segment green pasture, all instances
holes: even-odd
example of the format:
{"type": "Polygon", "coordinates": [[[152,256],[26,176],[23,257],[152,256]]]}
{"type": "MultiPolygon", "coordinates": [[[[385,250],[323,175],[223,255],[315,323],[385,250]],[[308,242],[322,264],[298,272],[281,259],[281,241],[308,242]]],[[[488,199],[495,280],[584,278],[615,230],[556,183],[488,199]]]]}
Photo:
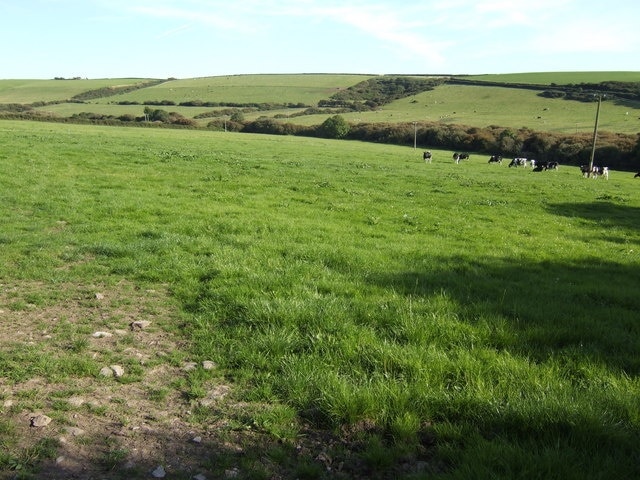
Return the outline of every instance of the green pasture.
{"type": "Polygon", "coordinates": [[[550,85],[554,84],[559,85],[589,83],[599,83],[607,81],[630,82],[640,82],[640,72],[636,71],[620,72],[596,71],[586,72],[538,72],[499,74],[476,75],[465,77],[466,78],[476,80],[482,80],[494,82],[515,83],[550,85]]]}
{"type": "MultiPolygon", "coordinates": [[[[67,117],[84,113],[93,113],[113,116],[132,115],[139,117],[144,115],[145,105],[132,105],[100,104],[92,102],[89,103],[67,103],[47,105],[42,107],[38,107],[37,111],[46,112],[59,117],[67,117]]],[[[177,112],[188,118],[192,118],[200,114],[217,110],[223,108],[201,107],[184,107],[176,105],[170,106],[151,106],[151,108],[160,108],[170,112],[177,112]]],[[[205,123],[211,120],[205,120],[205,123]]]]}
{"type": "Polygon", "coordinates": [[[114,86],[134,85],[146,80],[129,78],[127,79],[120,78],[118,79],[89,79],[67,80],[0,80],[0,103],[12,103],[29,104],[37,102],[65,101],[76,95],[90,90],[94,90],[106,87],[114,86]]]}
{"type": "MultiPolygon", "coordinates": [[[[144,115],[146,105],[133,105],[101,104],[90,102],[92,103],[65,103],[48,105],[35,109],[41,112],[45,112],[55,116],[63,118],[86,113],[92,113],[112,116],[116,118],[123,115],[132,115],[136,117],[140,117],[144,115]]],[[[210,122],[216,118],[229,118],[231,115],[224,115],[224,112],[228,112],[229,107],[191,107],[176,105],[169,106],[151,106],[151,108],[157,108],[165,110],[169,112],[176,112],[187,118],[195,119],[197,123],[200,127],[204,127],[210,122]],[[209,116],[202,118],[194,118],[198,115],[219,112],[219,116],[209,116]]],[[[254,120],[259,117],[266,116],[274,118],[285,118],[293,113],[302,111],[304,108],[285,108],[281,109],[275,109],[266,111],[257,109],[243,113],[245,120],[254,120]]]]}
{"type": "Polygon", "coordinates": [[[206,102],[239,103],[237,104],[260,103],[294,104],[301,103],[312,106],[316,105],[319,100],[328,98],[332,94],[369,78],[369,76],[357,75],[309,74],[297,74],[283,75],[237,75],[174,80],[159,85],[129,93],[102,99],[103,104],[124,101],[133,101],[137,102],[171,100],[177,103],[198,100],[206,102]]]}
{"type": "MultiPolygon", "coordinates": [[[[482,128],[493,125],[559,133],[589,133],[593,131],[596,104],[540,97],[535,90],[487,86],[442,85],[431,91],[398,100],[373,111],[343,114],[350,123],[436,122],[482,128]]],[[[43,106],[38,109],[63,117],[84,112],[107,114],[116,116],[128,113],[140,116],[145,106],[139,105],[116,105],[122,100],[139,102],[169,100],[177,103],[194,100],[228,103],[268,103],[316,105],[319,100],[328,98],[332,93],[361,81],[368,77],[353,75],[240,75],[168,81],[159,85],[112,97],[106,97],[84,104],[64,104],[43,106]]],[[[636,134],[640,129],[640,102],[623,100],[605,100],[602,107],[599,130],[627,134],[636,134]]],[[[276,118],[280,121],[303,125],[319,125],[334,113],[304,116],[287,117],[300,109],[278,109],[248,113],[244,116],[249,121],[262,116],[276,118]]],[[[626,78],[622,73],[595,73],[591,74],[554,74],[567,82],[592,81],[607,79],[633,79],[631,71],[626,78]]],[[[219,108],[187,107],[172,105],[157,107],[170,111],[175,111],[188,118],[219,108]]],[[[519,74],[517,81],[544,82],[535,74],[519,74]]],[[[198,125],[207,125],[208,119],[198,120],[198,125]]],[[[41,98],[33,90],[31,100],[41,98]]],[[[67,83],[51,81],[54,85],[67,83]]]]}
{"type": "MultiPolygon", "coordinates": [[[[4,309],[36,308],[62,302],[70,285],[114,285],[128,281],[141,290],[167,288],[181,312],[179,326],[154,318],[165,329],[183,338],[183,350],[164,359],[215,360],[245,413],[225,420],[222,407],[183,407],[195,429],[205,425],[263,433],[278,441],[277,452],[268,442],[243,452],[245,478],[272,478],[275,458],[287,478],[329,478],[333,475],[418,479],[631,479],[640,477],[640,301],[636,292],[640,281],[640,183],[629,173],[612,171],[609,180],[583,178],[576,167],[540,172],[488,163],[483,155],[455,165],[449,151],[434,151],[433,164],[423,163],[420,149],[353,142],[202,131],[118,128],[0,121],[0,200],[2,207],[0,286],[41,285],[39,293],[21,296],[19,287],[4,309]],[[307,453],[302,446],[312,431],[323,436],[323,452],[307,453]],[[332,474],[323,467],[320,458],[332,459],[332,474]]],[[[18,340],[0,353],[3,386],[20,385],[37,376],[47,382],[70,382],[91,379],[97,366],[84,350],[54,349],[38,338],[30,348],[40,361],[20,362],[29,354],[18,340]]],[[[184,402],[204,397],[211,377],[197,372],[164,388],[179,391],[184,402]]],[[[10,469],[17,447],[6,420],[0,422],[0,440],[8,453],[0,455],[0,471],[10,469]]],[[[55,412],[56,404],[35,394],[40,410],[55,412]]],[[[223,475],[224,462],[217,461],[208,476],[223,475]]],[[[19,405],[33,409],[27,397],[19,405]]]]}
{"type": "MultiPolygon", "coordinates": [[[[450,85],[442,85],[433,90],[392,102],[375,111],[342,114],[351,123],[366,123],[387,122],[391,123],[414,122],[437,122],[447,124],[458,124],[481,128],[493,125],[509,127],[515,129],[526,127],[535,131],[544,131],[562,133],[584,133],[593,131],[597,102],[589,103],[539,97],[537,91],[516,88],[450,85]]],[[[640,131],[640,102],[626,101],[606,101],[602,103],[599,130],[621,133],[635,134],[640,131]]],[[[321,124],[328,115],[315,115],[295,118],[287,121],[308,125],[321,124]]]]}

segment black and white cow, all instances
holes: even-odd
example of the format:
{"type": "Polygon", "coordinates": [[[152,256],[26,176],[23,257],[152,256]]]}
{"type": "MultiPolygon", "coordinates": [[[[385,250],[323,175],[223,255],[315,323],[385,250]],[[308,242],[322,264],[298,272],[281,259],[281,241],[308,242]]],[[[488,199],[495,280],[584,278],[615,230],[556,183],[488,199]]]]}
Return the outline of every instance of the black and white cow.
{"type": "Polygon", "coordinates": [[[591,177],[596,178],[600,175],[608,179],[608,167],[602,167],[594,165],[590,169],[588,165],[583,165],[579,167],[584,178],[591,177]]]}
{"type": "Polygon", "coordinates": [[[470,159],[469,154],[463,153],[457,153],[457,152],[453,154],[453,159],[456,164],[457,164],[462,160],[470,159]]]}
{"type": "Polygon", "coordinates": [[[432,159],[432,153],[429,151],[424,151],[423,156],[423,160],[427,163],[431,163],[432,159]]]}
{"type": "Polygon", "coordinates": [[[496,163],[501,164],[502,162],[502,156],[500,155],[492,155],[489,159],[488,163],[496,163]]]}
{"type": "Polygon", "coordinates": [[[559,166],[558,162],[538,162],[533,169],[533,171],[540,172],[538,171],[551,170],[557,170],[559,166]]]}
{"type": "Polygon", "coordinates": [[[635,174],[634,177],[635,178],[639,178],[640,176],[640,172],[639,172],[635,174]]]}
{"type": "Polygon", "coordinates": [[[509,167],[516,167],[521,166],[526,167],[527,163],[527,159],[522,157],[515,157],[517,158],[513,158],[509,165],[509,167]]]}

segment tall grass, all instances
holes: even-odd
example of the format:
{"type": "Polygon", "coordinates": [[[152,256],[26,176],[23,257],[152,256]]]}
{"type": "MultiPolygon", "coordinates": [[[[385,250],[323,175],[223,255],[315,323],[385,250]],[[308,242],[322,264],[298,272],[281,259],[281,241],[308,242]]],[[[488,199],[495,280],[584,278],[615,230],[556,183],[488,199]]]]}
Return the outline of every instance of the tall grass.
{"type": "MultiPolygon", "coordinates": [[[[244,399],[274,405],[274,411],[256,413],[256,424],[278,436],[291,440],[304,422],[358,442],[362,465],[381,476],[406,461],[430,465],[418,475],[439,478],[634,478],[640,473],[639,328],[640,241],[637,185],[628,173],[612,172],[610,180],[583,179],[576,167],[538,173],[488,164],[484,156],[456,166],[449,152],[434,152],[434,163],[425,165],[415,149],[359,143],[189,131],[161,131],[1,122],[0,127],[0,201],[3,206],[1,281],[33,280],[57,283],[115,282],[124,278],[140,284],[167,284],[183,309],[192,356],[216,361],[241,390],[244,399]]],[[[15,379],[23,374],[5,353],[3,365],[15,379]]]]}

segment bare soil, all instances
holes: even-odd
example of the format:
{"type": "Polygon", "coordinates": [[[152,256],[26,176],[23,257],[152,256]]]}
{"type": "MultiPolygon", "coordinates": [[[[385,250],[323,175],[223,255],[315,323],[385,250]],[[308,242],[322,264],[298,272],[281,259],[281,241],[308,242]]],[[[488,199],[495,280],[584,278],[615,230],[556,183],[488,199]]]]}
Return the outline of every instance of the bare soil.
{"type": "Polygon", "coordinates": [[[0,379],[0,408],[4,422],[11,425],[12,441],[5,440],[16,459],[9,469],[0,470],[0,478],[15,478],[25,471],[34,472],[35,478],[68,479],[152,478],[151,472],[161,465],[168,478],[192,478],[197,473],[213,479],[222,472],[232,477],[240,472],[232,459],[244,454],[260,435],[255,432],[233,430],[222,419],[214,424],[199,424],[192,414],[206,399],[210,408],[225,410],[242,407],[229,400],[230,386],[220,381],[212,381],[205,398],[194,400],[186,397],[179,387],[180,380],[186,378],[190,369],[204,367],[176,354],[185,351],[184,339],[162,328],[178,318],[166,293],[153,290],[140,291],[128,283],[111,286],[83,286],[57,285],[53,294],[45,284],[0,285],[0,349],[5,352],[15,349],[36,347],[53,360],[64,356],[69,343],[81,342],[82,354],[92,359],[99,367],[121,364],[125,370],[123,377],[102,377],[97,370],[92,377],[52,379],[37,376],[15,382],[3,375],[0,379]],[[55,454],[42,459],[41,447],[47,438],[55,447],[55,454]],[[42,414],[52,419],[48,425],[40,427],[32,426],[33,417],[42,414]],[[41,306],[28,303],[23,299],[47,297],[41,306]],[[136,377],[129,379],[126,372],[136,366],[136,377]],[[141,329],[133,322],[150,322],[141,329]]]}
{"type": "MultiPolygon", "coordinates": [[[[274,479],[313,478],[394,478],[403,473],[419,473],[433,468],[415,456],[380,473],[367,468],[358,455],[363,435],[375,432],[376,427],[365,422],[335,434],[303,426],[295,442],[277,440],[249,423],[250,412],[267,406],[244,403],[234,399],[234,388],[214,367],[206,372],[205,390],[198,395],[188,395],[188,377],[194,370],[205,369],[202,359],[192,361],[186,339],[181,333],[179,311],[166,290],[141,290],[127,282],[111,285],[50,285],[24,282],[0,285],[0,352],[17,352],[23,349],[37,349],[47,361],[78,362],[82,359],[90,360],[94,371],[86,375],[64,376],[47,371],[26,376],[14,375],[15,367],[0,373],[0,447],[7,448],[12,459],[9,466],[0,463],[0,479],[48,479],[110,480],[163,477],[172,479],[255,478],[274,479]],[[121,377],[100,375],[100,370],[121,365],[125,372],[121,377]],[[52,420],[46,426],[34,426],[34,420],[40,414],[52,420]]],[[[423,458],[429,458],[433,439],[428,434],[424,440],[423,458]]],[[[0,360],[0,367],[18,356],[14,353],[0,360]]]]}

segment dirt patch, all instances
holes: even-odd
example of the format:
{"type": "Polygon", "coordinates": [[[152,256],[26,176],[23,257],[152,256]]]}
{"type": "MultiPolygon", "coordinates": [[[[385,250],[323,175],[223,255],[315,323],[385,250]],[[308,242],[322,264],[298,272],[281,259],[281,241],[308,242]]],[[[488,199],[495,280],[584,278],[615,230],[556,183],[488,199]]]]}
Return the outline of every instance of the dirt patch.
{"type": "MultiPolygon", "coordinates": [[[[19,472],[38,467],[37,478],[59,479],[126,478],[147,477],[160,466],[173,478],[190,478],[199,474],[209,478],[228,470],[231,476],[235,470],[228,457],[244,451],[248,436],[209,424],[198,424],[192,413],[200,407],[197,399],[187,398],[181,385],[192,371],[205,368],[215,370],[215,364],[190,361],[186,358],[184,340],[179,335],[168,333],[176,322],[177,312],[165,291],[136,289],[132,284],[123,283],[115,285],[80,286],[58,285],[54,290],[43,284],[0,285],[0,350],[8,352],[7,363],[21,356],[10,354],[31,351],[24,364],[8,368],[5,376],[0,377],[0,407],[7,436],[4,440],[13,455],[8,467],[0,471],[0,478],[13,478],[19,472]],[[41,375],[35,375],[39,369],[33,365],[34,351],[48,362],[59,363],[63,371],[83,360],[91,370],[87,376],[64,376],[44,367],[41,375]],[[33,418],[41,414],[51,421],[45,426],[33,426],[33,418]],[[225,465],[216,465],[214,459],[225,457],[225,465]],[[119,377],[114,366],[121,366],[119,377]]],[[[232,402],[225,400],[232,388],[209,373],[212,397],[220,402],[215,408],[232,408],[232,402]]]]}
{"type": "Polygon", "coordinates": [[[299,424],[296,441],[282,441],[253,424],[254,413],[267,411],[271,406],[236,401],[233,385],[227,382],[210,359],[189,359],[185,336],[181,336],[179,310],[165,290],[141,290],[128,282],[111,285],[48,285],[37,283],[0,284],[0,446],[9,453],[0,455],[0,479],[29,478],[60,480],[163,478],[181,479],[246,478],[282,479],[330,477],[336,479],[392,478],[435,470],[428,460],[432,452],[433,439],[427,435],[418,457],[413,455],[378,472],[361,459],[363,435],[380,435],[375,425],[364,423],[336,435],[299,424]],[[197,390],[192,392],[191,376],[197,377],[197,390]]]}

